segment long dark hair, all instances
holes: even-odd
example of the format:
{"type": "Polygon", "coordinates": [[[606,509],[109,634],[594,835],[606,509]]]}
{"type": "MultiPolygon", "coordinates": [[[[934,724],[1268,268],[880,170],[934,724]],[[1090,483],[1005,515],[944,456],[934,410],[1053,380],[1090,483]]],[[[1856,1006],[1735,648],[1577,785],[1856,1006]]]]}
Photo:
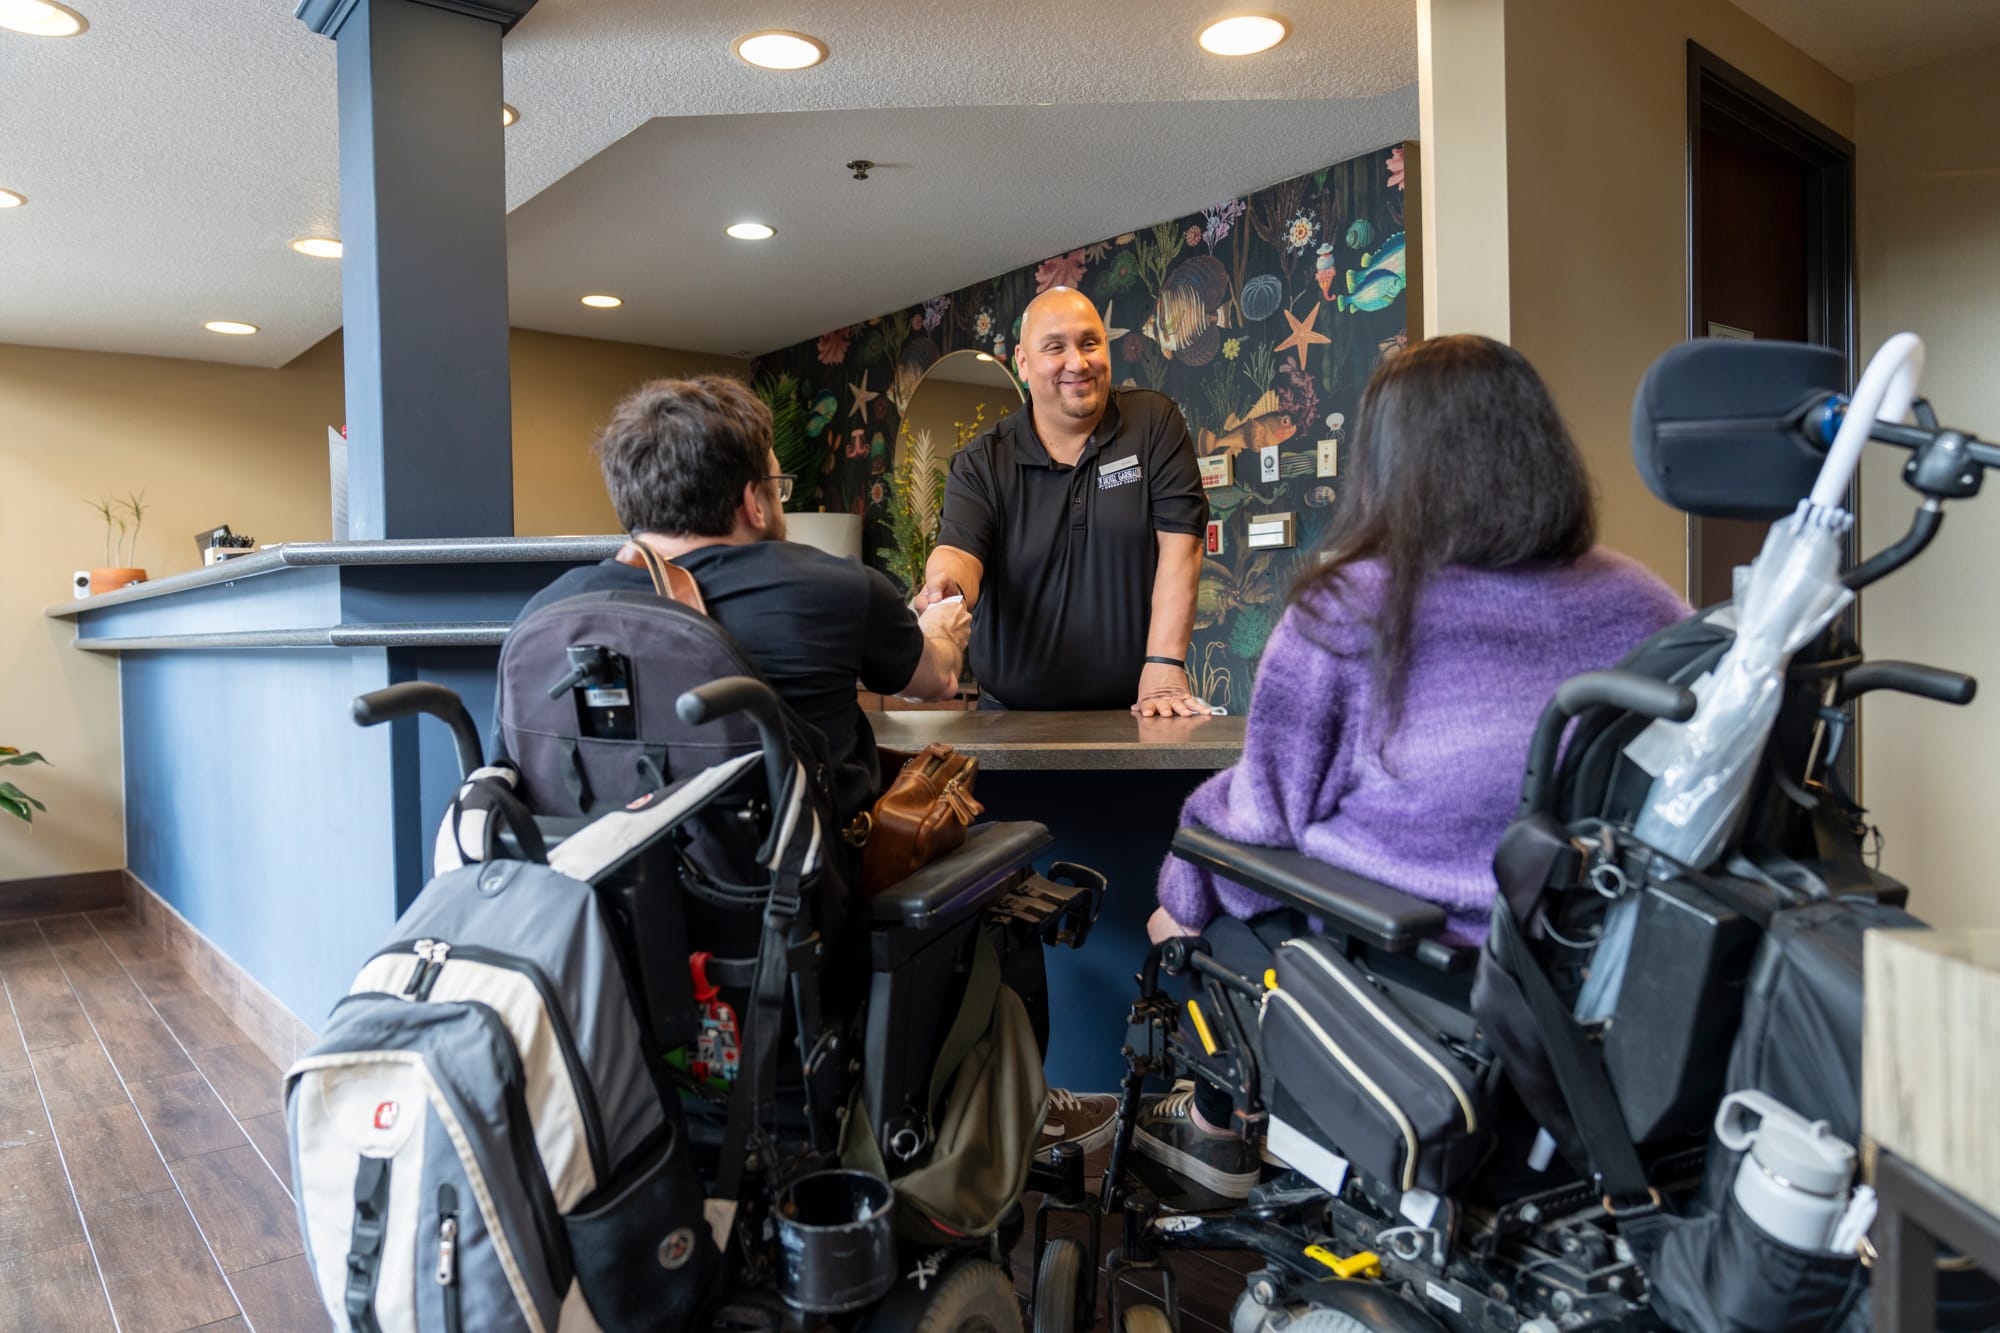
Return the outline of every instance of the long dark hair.
{"type": "Polygon", "coordinates": [[[1536,562],[1572,562],[1593,547],[1596,527],[1593,494],[1585,466],[1540,377],[1518,351],[1481,335],[1454,335],[1424,340],[1378,366],[1363,394],[1349,452],[1346,490],[1326,539],[1290,592],[1292,601],[1326,589],[1340,596],[1350,565],[1371,560],[1382,564],[1386,576],[1380,600],[1366,611],[1373,630],[1372,664],[1379,698],[1386,704],[1384,737],[1401,721],[1416,609],[1426,583],[1439,568],[1455,565],[1494,569],[1536,562]]]}

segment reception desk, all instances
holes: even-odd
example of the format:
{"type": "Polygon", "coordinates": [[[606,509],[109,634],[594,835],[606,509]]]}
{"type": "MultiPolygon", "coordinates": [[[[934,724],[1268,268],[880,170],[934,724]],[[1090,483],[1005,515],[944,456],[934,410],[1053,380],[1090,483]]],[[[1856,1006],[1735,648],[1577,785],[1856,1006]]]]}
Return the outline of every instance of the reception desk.
{"type": "MultiPolygon", "coordinates": [[[[47,610],[74,625],[77,650],[119,655],[129,871],[306,1024],[316,1026],[426,879],[432,839],[459,772],[446,729],[413,720],[362,730],[349,717],[354,696],[406,680],[432,680],[460,692],[484,735],[491,731],[498,647],[523,603],[568,568],[612,555],[622,539],[601,537],[294,544],[47,610]]],[[[977,793],[993,818],[1039,820],[1055,835],[1050,857],[1092,865],[1110,880],[1104,916],[1087,950],[1052,954],[1053,1080],[1078,1087],[1111,1087],[1157,870],[1186,792],[1241,752],[1243,718],[1139,719],[1128,713],[954,712],[869,713],[879,743],[911,750],[940,739],[981,759],[977,793]]]]}

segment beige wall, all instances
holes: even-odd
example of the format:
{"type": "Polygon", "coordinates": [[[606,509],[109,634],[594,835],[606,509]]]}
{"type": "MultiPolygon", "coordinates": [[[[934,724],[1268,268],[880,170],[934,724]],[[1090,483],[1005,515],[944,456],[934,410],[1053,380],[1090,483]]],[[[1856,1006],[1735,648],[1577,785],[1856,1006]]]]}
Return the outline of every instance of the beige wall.
{"type": "Polygon", "coordinates": [[[1003,385],[985,385],[940,379],[933,376],[925,379],[911,398],[905,421],[912,434],[929,430],[938,458],[948,457],[957,441],[956,423],[971,424],[979,407],[986,407],[981,432],[989,429],[1002,417],[1019,408],[1022,400],[1017,392],[1003,385]]]}
{"type": "MultiPolygon", "coordinates": [[[[116,661],[72,650],[68,623],[44,618],[42,608],[67,598],[70,571],[102,563],[102,524],[84,502],[108,493],[143,491],[149,507],[136,559],[156,577],[195,567],[194,533],[224,521],[262,541],[325,540],[329,530],[326,428],[344,419],[339,339],[334,336],[279,370],[0,344],[0,627],[0,743],[46,752],[54,766],[0,770],[51,807],[30,829],[10,819],[0,826],[0,881],[121,867],[124,863],[116,661]]],[[[615,531],[616,525],[587,449],[591,435],[617,396],[652,376],[748,368],[730,359],[516,330],[512,342],[516,528],[522,534],[615,531]]]]}
{"type": "MultiPolygon", "coordinates": [[[[1856,99],[1861,346],[1870,353],[1894,331],[1913,330],[1926,340],[1927,366],[1922,388],[1946,421],[1989,439],[2000,439],[2000,152],[1990,91],[2000,82],[2000,47],[1862,85],[1856,99]]],[[[1942,534],[1916,563],[1862,595],[1862,626],[1870,657],[1921,661],[1986,677],[1987,691],[1963,710],[1889,695],[1870,695],[1864,706],[1863,796],[1884,834],[1884,869],[1911,884],[1915,911],[1938,924],[2000,925],[2000,889],[1991,838],[2000,725],[2000,485],[1991,477],[1985,495],[1950,506],[1942,534]]],[[[1863,548],[1879,549],[1904,531],[1915,497],[1898,479],[1901,452],[1876,448],[1865,455],[1860,489],[1863,548]]]]}
{"type": "Polygon", "coordinates": [[[1677,587],[1686,588],[1686,519],[1649,496],[1629,461],[1629,413],[1637,382],[1654,356],[1687,336],[1686,131],[1686,41],[1696,41],[1844,136],[1853,136],[1854,107],[1852,87],[1722,0],[1507,0],[1505,32],[1510,321],[1512,341],[1543,372],[1593,469],[1603,498],[1604,540],[1643,561],[1677,587]]]}

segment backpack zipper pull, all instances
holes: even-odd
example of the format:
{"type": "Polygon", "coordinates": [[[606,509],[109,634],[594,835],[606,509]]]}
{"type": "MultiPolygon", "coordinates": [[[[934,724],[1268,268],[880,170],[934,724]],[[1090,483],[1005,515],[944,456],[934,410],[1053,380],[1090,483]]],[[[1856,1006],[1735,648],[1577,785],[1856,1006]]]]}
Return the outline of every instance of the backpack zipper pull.
{"type": "Polygon", "coordinates": [[[440,1222],[436,1282],[442,1286],[451,1286],[456,1280],[456,1245],[459,1225],[456,1215],[447,1214],[440,1222]]]}
{"type": "Polygon", "coordinates": [[[418,961],[407,983],[401,992],[405,997],[416,994],[427,969],[433,941],[425,939],[416,941],[412,949],[418,961]]]}
{"type": "Polygon", "coordinates": [[[431,942],[428,958],[428,967],[414,997],[419,1001],[428,1001],[431,992],[443,968],[451,947],[446,941],[431,942]]]}

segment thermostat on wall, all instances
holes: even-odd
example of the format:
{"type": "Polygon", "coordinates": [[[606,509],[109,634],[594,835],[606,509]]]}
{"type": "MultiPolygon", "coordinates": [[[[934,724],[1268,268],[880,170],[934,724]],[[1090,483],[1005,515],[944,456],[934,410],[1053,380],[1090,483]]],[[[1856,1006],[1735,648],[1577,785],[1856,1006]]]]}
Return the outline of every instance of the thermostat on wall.
{"type": "Polygon", "coordinates": [[[1234,483],[1233,470],[1234,455],[1229,454],[1215,454],[1197,458],[1202,488],[1206,489],[1230,486],[1234,483]]]}

